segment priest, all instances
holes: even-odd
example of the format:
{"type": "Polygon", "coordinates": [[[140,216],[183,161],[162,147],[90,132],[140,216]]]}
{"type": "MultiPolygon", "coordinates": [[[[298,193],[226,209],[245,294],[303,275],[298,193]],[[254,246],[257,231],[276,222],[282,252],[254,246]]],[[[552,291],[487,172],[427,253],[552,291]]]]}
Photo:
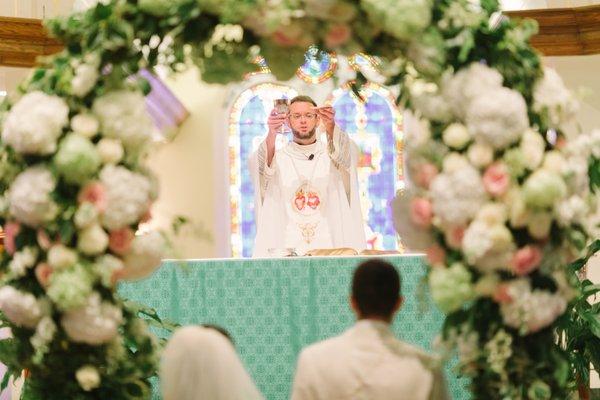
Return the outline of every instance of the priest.
{"type": "Polygon", "coordinates": [[[313,249],[322,249],[348,247],[359,251],[366,248],[365,233],[360,205],[357,174],[358,146],[335,125],[335,110],[331,107],[319,107],[309,96],[297,96],[290,101],[287,113],[283,114],[273,110],[268,119],[268,133],[266,138],[251,156],[249,164],[255,191],[255,212],[257,230],[253,255],[257,257],[267,257],[281,254],[280,250],[293,249],[300,256],[313,249]],[[281,148],[275,148],[276,139],[286,122],[292,132],[293,139],[281,148]],[[322,125],[326,135],[319,135],[318,128],[322,125]]]}

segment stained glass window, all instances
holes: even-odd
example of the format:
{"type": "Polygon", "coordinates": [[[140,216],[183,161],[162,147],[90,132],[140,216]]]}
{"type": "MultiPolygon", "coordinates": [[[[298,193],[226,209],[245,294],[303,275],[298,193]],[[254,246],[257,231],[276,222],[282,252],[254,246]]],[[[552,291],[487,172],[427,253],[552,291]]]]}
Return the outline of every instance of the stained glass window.
{"type": "MultiPolygon", "coordinates": [[[[252,87],[242,92],[233,105],[230,116],[229,127],[229,153],[230,175],[231,252],[233,257],[251,257],[256,229],[254,219],[254,191],[247,165],[249,156],[264,139],[267,133],[267,119],[275,99],[284,98],[290,99],[296,96],[297,92],[288,86],[270,83],[263,83],[252,87]]],[[[281,142],[277,145],[281,146],[281,142]]]]}
{"type": "Polygon", "coordinates": [[[360,149],[358,174],[362,212],[365,219],[368,247],[374,249],[397,250],[399,242],[392,221],[391,210],[389,203],[394,197],[397,191],[403,188],[401,115],[394,103],[393,95],[384,87],[369,83],[361,92],[365,100],[364,104],[356,98],[347,87],[335,90],[329,101],[336,109],[336,122],[341,129],[349,134],[360,149]]]}

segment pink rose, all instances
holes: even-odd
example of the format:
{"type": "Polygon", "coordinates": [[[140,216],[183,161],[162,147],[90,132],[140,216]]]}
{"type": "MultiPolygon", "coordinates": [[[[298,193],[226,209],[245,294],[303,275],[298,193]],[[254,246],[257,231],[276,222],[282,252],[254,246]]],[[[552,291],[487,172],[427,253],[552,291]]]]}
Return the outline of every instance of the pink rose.
{"type": "Polygon", "coordinates": [[[521,276],[526,275],[534,270],[539,266],[542,259],[542,253],[541,249],[537,246],[531,245],[527,245],[516,252],[512,258],[510,265],[513,271],[516,275],[521,276]]]}
{"type": "Polygon", "coordinates": [[[437,244],[435,244],[426,249],[426,254],[427,260],[430,265],[434,267],[439,267],[445,265],[446,254],[445,250],[437,244]]]}
{"type": "Polygon", "coordinates": [[[508,169],[505,164],[499,162],[491,165],[487,168],[483,176],[483,183],[484,187],[489,194],[496,197],[502,196],[508,190],[510,182],[510,177],[508,169]]]}
{"type": "Polygon", "coordinates": [[[78,196],[78,203],[88,202],[93,204],[97,208],[99,212],[103,212],[106,208],[107,205],[106,192],[104,185],[99,182],[92,182],[81,189],[78,196]]]}
{"type": "Polygon", "coordinates": [[[41,249],[46,250],[47,250],[51,247],[52,243],[48,235],[44,230],[40,228],[40,229],[37,230],[36,236],[37,242],[41,249]]]}
{"type": "Polygon", "coordinates": [[[335,48],[344,44],[350,39],[351,35],[351,31],[350,27],[346,24],[335,24],[330,27],[325,37],[325,43],[328,48],[335,48]]]}
{"type": "Polygon", "coordinates": [[[425,228],[430,227],[433,216],[433,208],[431,203],[428,199],[417,197],[411,200],[410,207],[410,217],[413,223],[420,227],[425,228]]]}
{"type": "Polygon", "coordinates": [[[4,227],[5,238],[3,243],[6,250],[9,255],[13,255],[16,251],[16,238],[19,234],[21,230],[20,224],[13,222],[8,222],[4,227]]]}
{"type": "Polygon", "coordinates": [[[299,44],[299,36],[296,34],[291,36],[290,32],[286,32],[285,29],[281,29],[274,32],[272,36],[272,40],[278,45],[282,47],[291,47],[295,46],[299,44]]]}
{"type": "Polygon", "coordinates": [[[509,293],[509,285],[505,283],[498,285],[495,292],[493,296],[494,301],[500,304],[508,303],[512,303],[513,299],[509,293]]]}
{"type": "Polygon", "coordinates": [[[448,228],[445,232],[445,240],[447,245],[451,248],[457,250],[461,248],[463,239],[465,232],[465,226],[455,226],[448,228]]]}
{"type": "Polygon", "coordinates": [[[40,263],[36,266],[35,271],[35,275],[38,281],[42,287],[47,287],[49,284],[50,278],[53,272],[52,268],[49,264],[45,263],[40,263]]]}
{"type": "Polygon", "coordinates": [[[122,255],[128,252],[135,237],[135,232],[131,229],[126,227],[118,230],[111,231],[109,237],[109,248],[113,253],[117,254],[122,255]]]}
{"type": "Polygon", "coordinates": [[[438,175],[439,171],[435,165],[431,163],[426,163],[421,165],[416,173],[415,182],[417,185],[426,189],[429,189],[429,187],[434,178],[438,175]]]}

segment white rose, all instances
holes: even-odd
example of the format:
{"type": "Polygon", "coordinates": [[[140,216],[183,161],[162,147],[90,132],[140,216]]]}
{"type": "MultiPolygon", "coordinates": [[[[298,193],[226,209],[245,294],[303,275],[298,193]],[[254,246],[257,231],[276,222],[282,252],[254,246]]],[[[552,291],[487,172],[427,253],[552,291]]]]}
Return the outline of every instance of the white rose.
{"type": "Polygon", "coordinates": [[[480,63],[472,63],[466,68],[461,69],[454,75],[450,77],[446,76],[443,81],[442,88],[443,95],[457,117],[464,120],[466,116],[467,110],[474,99],[480,96],[493,96],[497,89],[502,87],[503,77],[498,71],[480,63]]]}
{"type": "Polygon", "coordinates": [[[549,236],[551,227],[553,221],[552,216],[549,212],[536,212],[530,214],[527,227],[529,234],[535,239],[541,240],[545,239],[549,236]]]}
{"type": "Polygon", "coordinates": [[[452,148],[459,150],[463,148],[471,139],[470,135],[467,129],[463,124],[457,123],[453,123],[446,128],[443,133],[443,140],[445,144],[452,148]]]}
{"type": "Polygon", "coordinates": [[[556,174],[562,174],[565,168],[565,159],[559,151],[554,150],[546,153],[544,157],[544,160],[542,165],[542,169],[552,172],[556,174]]]}
{"type": "Polygon", "coordinates": [[[68,122],[69,107],[63,99],[57,96],[48,95],[40,91],[35,91],[24,95],[12,108],[4,121],[2,133],[2,141],[9,145],[19,153],[28,154],[47,155],[56,151],[57,140],[62,133],[62,129],[68,122]]]}
{"type": "Polygon", "coordinates": [[[49,265],[54,269],[65,269],[70,267],[77,263],[78,259],[77,252],[61,244],[57,244],[52,246],[49,250],[47,256],[47,260],[49,265]]]}
{"type": "Polygon", "coordinates": [[[99,141],[97,145],[97,149],[104,164],[116,164],[120,162],[124,155],[124,150],[121,142],[117,139],[104,138],[99,141]]]}
{"type": "Polygon", "coordinates": [[[546,67],[542,78],[537,81],[534,86],[533,99],[533,110],[539,113],[545,113],[548,115],[549,123],[552,127],[557,128],[573,119],[577,112],[579,107],[578,103],[570,92],[565,86],[561,78],[554,69],[546,67]]]}
{"type": "Polygon", "coordinates": [[[530,170],[535,170],[541,163],[544,156],[545,147],[546,143],[542,136],[538,132],[528,129],[523,135],[520,144],[520,149],[526,156],[524,159],[526,167],[530,170]]]}
{"type": "Polygon", "coordinates": [[[71,90],[72,94],[78,97],[85,97],[95,85],[98,79],[99,75],[97,68],[93,66],[84,63],[76,67],[75,71],[75,75],[71,81],[71,90]]]}
{"type": "Polygon", "coordinates": [[[482,272],[490,272],[496,270],[504,270],[508,269],[510,260],[516,247],[513,241],[512,234],[504,225],[496,224],[490,225],[484,221],[476,219],[469,226],[465,232],[462,245],[465,256],[468,262],[482,272]]]}
{"type": "Polygon", "coordinates": [[[88,227],[97,221],[99,215],[97,207],[92,204],[88,202],[83,202],[78,208],[75,214],[74,220],[75,224],[78,229],[82,229],[88,227]]]}
{"type": "Polygon", "coordinates": [[[98,133],[99,127],[99,121],[91,114],[85,113],[81,113],[74,116],[71,120],[71,129],[76,133],[90,139],[94,137],[98,133]]]}
{"type": "Polygon", "coordinates": [[[94,366],[90,365],[85,366],[80,368],[76,371],[76,378],[79,384],[84,391],[88,392],[100,386],[100,376],[98,370],[94,366]]]}
{"type": "Polygon", "coordinates": [[[476,142],[469,146],[467,153],[468,160],[476,167],[481,169],[491,164],[494,158],[494,151],[492,147],[486,144],[476,142]]]}
{"type": "Polygon", "coordinates": [[[36,227],[55,218],[58,211],[58,207],[51,198],[51,194],[54,190],[56,186],[55,178],[49,170],[43,167],[37,166],[31,167],[20,173],[10,187],[8,198],[10,204],[9,208],[10,214],[23,223],[32,227],[36,227]]]}
{"type": "Polygon", "coordinates": [[[493,93],[483,93],[471,102],[467,111],[466,121],[468,129],[473,135],[475,139],[481,141],[490,145],[496,149],[503,149],[519,140],[524,131],[529,127],[529,122],[527,112],[527,105],[523,97],[519,92],[503,87],[494,89],[493,93]]]}
{"type": "Polygon", "coordinates": [[[481,208],[477,214],[476,219],[483,221],[489,225],[500,225],[505,223],[507,219],[507,209],[505,205],[500,203],[487,203],[481,208]]]}
{"type": "Polygon", "coordinates": [[[109,239],[108,235],[100,225],[101,224],[94,224],[80,231],[78,237],[78,250],[87,255],[93,256],[104,252],[107,248],[109,239]]]}
{"type": "Polygon", "coordinates": [[[452,226],[458,226],[465,225],[469,220],[473,218],[479,209],[485,202],[487,198],[479,172],[472,167],[467,162],[467,166],[450,173],[445,172],[436,176],[432,182],[430,188],[430,194],[433,205],[434,214],[439,217],[443,225],[452,226]]]}
{"type": "Polygon", "coordinates": [[[131,249],[125,256],[124,261],[125,267],[122,275],[124,279],[131,280],[140,279],[146,277],[156,270],[160,265],[166,249],[166,243],[162,235],[157,232],[152,232],[147,234],[136,236],[132,244],[131,249]]]}
{"type": "Polygon", "coordinates": [[[113,340],[118,335],[118,328],[122,322],[123,318],[120,308],[107,302],[102,302],[98,293],[93,293],[88,299],[84,306],[65,312],[61,320],[61,324],[68,336],[76,343],[84,343],[92,345],[99,345],[113,340]]]}
{"type": "Polygon", "coordinates": [[[35,328],[38,322],[43,317],[42,307],[33,294],[22,292],[11,286],[4,286],[0,288],[0,310],[5,314],[6,318],[16,325],[32,329],[35,328]]]}
{"type": "Polygon", "coordinates": [[[458,153],[454,152],[447,155],[443,161],[443,173],[453,173],[458,171],[464,168],[468,168],[469,164],[466,158],[458,153]]]}

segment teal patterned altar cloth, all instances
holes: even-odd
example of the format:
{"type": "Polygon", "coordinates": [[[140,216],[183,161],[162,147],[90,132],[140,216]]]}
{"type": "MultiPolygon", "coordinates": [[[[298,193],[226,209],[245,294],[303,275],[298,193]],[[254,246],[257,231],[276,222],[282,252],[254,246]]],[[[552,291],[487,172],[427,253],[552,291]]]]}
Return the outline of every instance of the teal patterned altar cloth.
{"type": "MultiPolygon", "coordinates": [[[[348,304],[349,289],[353,270],[357,264],[366,258],[352,257],[303,257],[280,259],[245,259],[168,261],[151,277],[142,281],[120,285],[119,292],[125,297],[156,309],[161,317],[182,324],[214,323],[224,327],[231,333],[243,361],[267,400],[288,400],[298,352],[306,345],[341,333],[353,324],[353,315],[348,304]]],[[[397,267],[402,277],[402,288],[405,302],[393,325],[394,330],[401,339],[428,349],[442,324],[443,316],[432,304],[429,298],[419,295],[425,271],[423,260],[418,255],[385,257],[397,267]]],[[[457,380],[447,367],[446,376],[453,399],[468,399],[463,382],[457,380]]]]}

